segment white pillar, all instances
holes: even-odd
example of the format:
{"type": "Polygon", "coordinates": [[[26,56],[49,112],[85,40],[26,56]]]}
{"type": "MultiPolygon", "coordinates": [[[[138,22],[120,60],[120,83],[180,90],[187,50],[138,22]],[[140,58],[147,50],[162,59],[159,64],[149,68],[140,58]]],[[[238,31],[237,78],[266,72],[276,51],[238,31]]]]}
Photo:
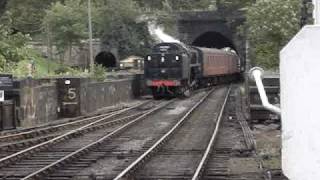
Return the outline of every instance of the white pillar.
{"type": "Polygon", "coordinates": [[[282,167],[285,175],[291,180],[320,180],[320,121],[319,116],[320,108],[320,78],[319,74],[320,64],[320,25],[310,25],[304,27],[288,44],[280,53],[281,101],[282,127],[282,167]]]}

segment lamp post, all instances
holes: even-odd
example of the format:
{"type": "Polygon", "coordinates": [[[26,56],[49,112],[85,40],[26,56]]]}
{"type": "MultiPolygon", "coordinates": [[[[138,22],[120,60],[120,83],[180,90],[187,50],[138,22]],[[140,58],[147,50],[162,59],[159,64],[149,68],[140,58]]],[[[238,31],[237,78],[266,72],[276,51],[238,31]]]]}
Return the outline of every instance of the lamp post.
{"type": "Polygon", "coordinates": [[[90,65],[90,71],[92,72],[94,71],[94,67],[93,52],[92,36],[92,23],[91,8],[91,0],[88,0],[88,19],[89,35],[89,49],[90,65]]]}

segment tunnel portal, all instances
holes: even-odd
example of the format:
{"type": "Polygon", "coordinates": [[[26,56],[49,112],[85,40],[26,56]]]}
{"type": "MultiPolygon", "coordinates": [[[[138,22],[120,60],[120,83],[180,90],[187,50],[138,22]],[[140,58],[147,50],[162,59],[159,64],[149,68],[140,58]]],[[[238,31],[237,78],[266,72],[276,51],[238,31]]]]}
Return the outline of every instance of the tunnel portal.
{"type": "Polygon", "coordinates": [[[227,47],[229,47],[235,50],[237,50],[236,49],[231,40],[230,40],[221,34],[216,32],[207,32],[205,33],[204,33],[195,39],[192,43],[192,45],[200,47],[215,48],[219,49],[227,47]]]}
{"type": "Polygon", "coordinates": [[[101,65],[106,68],[113,68],[117,67],[117,64],[116,57],[110,52],[103,51],[99,53],[95,58],[95,63],[99,65],[101,65]]]}

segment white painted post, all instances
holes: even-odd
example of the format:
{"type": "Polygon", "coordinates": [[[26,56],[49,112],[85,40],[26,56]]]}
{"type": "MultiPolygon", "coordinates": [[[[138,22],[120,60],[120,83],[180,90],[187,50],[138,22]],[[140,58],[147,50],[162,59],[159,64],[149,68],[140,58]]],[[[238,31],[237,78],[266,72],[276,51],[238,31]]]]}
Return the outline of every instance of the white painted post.
{"type": "Polygon", "coordinates": [[[280,59],[281,103],[282,133],[282,167],[285,175],[291,180],[320,180],[320,143],[319,139],[320,135],[319,107],[320,97],[320,80],[319,76],[320,60],[319,62],[320,54],[319,48],[320,46],[320,25],[307,25],[296,35],[280,53],[280,59]]]}
{"type": "Polygon", "coordinates": [[[320,95],[320,80],[319,76],[320,60],[319,62],[320,54],[319,48],[320,46],[320,0],[313,0],[314,9],[313,16],[315,25],[307,25],[283,48],[280,54],[280,70],[281,92],[282,143],[282,168],[286,176],[291,180],[316,180],[320,179],[320,143],[319,139],[320,135],[319,107],[320,95]]]}

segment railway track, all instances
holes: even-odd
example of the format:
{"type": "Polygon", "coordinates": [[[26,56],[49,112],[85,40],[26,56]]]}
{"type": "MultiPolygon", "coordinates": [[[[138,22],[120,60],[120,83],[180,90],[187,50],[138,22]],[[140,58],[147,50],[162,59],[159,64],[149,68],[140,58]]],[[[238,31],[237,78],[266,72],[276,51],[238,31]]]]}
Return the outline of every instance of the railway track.
{"type": "Polygon", "coordinates": [[[263,173],[259,163],[256,158],[254,154],[254,144],[252,135],[248,126],[245,121],[239,113],[240,112],[239,107],[241,107],[238,101],[239,101],[240,95],[235,92],[229,99],[226,110],[221,123],[221,128],[220,132],[217,137],[215,145],[212,151],[210,156],[208,157],[206,165],[203,169],[201,179],[234,180],[264,180],[263,173]]]}
{"type": "Polygon", "coordinates": [[[103,118],[112,115],[117,115],[119,111],[121,113],[131,109],[136,108],[148,102],[148,101],[145,102],[141,103],[137,103],[133,105],[130,107],[125,107],[117,109],[116,110],[103,113],[86,117],[75,118],[67,122],[65,122],[53,125],[46,125],[41,127],[25,129],[23,130],[18,130],[10,132],[7,132],[0,135],[0,144],[15,141],[23,140],[35,137],[40,135],[58,131],[74,129],[83,125],[88,124],[95,121],[95,120],[103,118]]]}
{"type": "MultiPolygon", "coordinates": [[[[116,128],[138,117],[142,117],[149,112],[158,108],[156,107],[150,110],[156,103],[160,103],[155,101],[150,104],[148,102],[140,103],[130,108],[125,109],[114,113],[109,114],[106,116],[100,116],[93,121],[88,124],[87,123],[79,128],[71,130],[64,134],[56,136],[49,140],[28,148],[24,148],[20,151],[17,149],[5,151],[2,151],[0,162],[0,167],[2,168],[9,167],[10,165],[27,158],[38,152],[40,153],[43,151],[48,149],[57,144],[62,143],[67,140],[71,141],[75,139],[81,142],[81,138],[85,135],[90,135],[94,136],[94,134],[99,135],[99,131],[103,131],[108,128],[116,128]]],[[[6,177],[5,174],[2,178],[6,177]]]]}
{"type": "MultiPolygon", "coordinates": [[[[75,162],[68,168],[61,169],[51,174],[47,179],[117,179],[128,178],[128,175],[132,176],[132,172],[140,166],[166,142],[170,139],[173,134],[184,125],[185,121],[189,120],[190,116],[196,117],[200,114],[194,114],[202,104],[204,107],[206,103],[213,103],[208,101],[207,98],[213,94],[217,97],[222,95],[221,99],[224,99],[223,95],[228,92],[226,88],[218,88],[218,90],[213,90],[206,94],[200,98],[185,100],[193,102],[191,107],[190,102],[188,110],[184,110],[183,113],[175,114],[182,105],[189,104],[183,101],[170,110],[168,115],[168,108],[158,113],[162,118],[152,119],[154,121],[146,120],[139,125],[139,127],[133,128],[120,136],[113,139],[112,142],[102,146],[89,154],[86,157],[75,162]]],[[[215,104],[218,106],[221,101],[216,100],[215,104]]]]}
{"type": "Polygon", "coordinates": [[[239,107],[236,100],[240,96],[234,91],[223,89],[217,90],[204,101],[193,114],[186,118],[182,125],[172,132],[167,134],[167,140],[164,136],[153,149],[151,148],[143,155],[116,176],[115,180],[126,179],[190,179],[194,180],[203,179],[230,180],[263,180],[267,179],[253,154],[253,142],[247,127],[239,118],[238,109],[239,107]]]}
{"type": "Polygon", "coordinates": [[[153,101],[146,101],[144,102],[138,103],[130,107],[111,112],[106,113],[94,116],[81,119],[74,121],[63,123],[56,125],[38,128],[27,131],[16,133],[8,134],[0,137],[0,158],[3,158],[11,153],[17,152],[32,146],[49,140],[57,137],[72,130],[76,130],[76,129],[89,124],[97,126],[97,125],[117,119],[128,117],[135,114],[138,115],[144,107],[148,107],[148,105],[152,105],[153,101]]]}
{"type": "Polygon", "coordinates": [[[6,163],[0,160],[0,179],[49,179],[53,180],[84,179],[183,179],[254,180],[264,179],[263,174],[257,167],[249,167],[254,170],[236,172],[241,165],[252,153],[252,144],[246,128],[238,119],[236,98],[230,87],[218,87],[208,92],[200,92],[188,99],[180,100],[175,99],[170,101],[156,101],[159,105],[153,109],[149,109],[131,118],[123,119],[123,123],[111,125],[107,122],[90,127],[96,130],[85,130],[66,140],[52,144],[31,152],[23,156],[19,156],[6,163]]]}
{"type": "Polygon", "coordinates": [[[128,167],[117,175],[116,180],[121,179],[128,179],[132,178],[137,179],[198,179],[202,176],[203,169],[212,150],[213,144],[218,133],[220,124],[226,103],[230,93],[230,88],[222,87],[223,88],[218,88],[198,105],[193,113],[188,114],[180,120],[178,124],[173,128],[164,136],[151,148],[143,155],[128,167]]]}
{"type": "Polygon", "coordinates": [[[183,116],[194,108],[195,103],[204,98],[204,92],[200,92],[189,99],[181,100],[174,100],[162,103],[155,109],[150,110],[149,112],[131,121],[120,127],[110,128],[104,129],[89,136],[84,135],[80,140],[75,138],[68,141],[68,143],[60,143],[50,147],[50,149],[46,149],[34,154],[29,157],[12,164],[3,166],[0,170],[0,177],[8,179],[52,179],[91,178],[91,176],[99,176],[99,173],[86,172],[91,168],[96,169],[95,166],[99,164],[99,161],[109,161],[108,167],[113,169],[108,175],[115,176],[119,169],[123,169],[157,141],[161,137],[183,116]],[[83,172],[84,174],[78,173],[83,172]]]}
{"type": "Polygon", "coordinates": [[[252,133],[243,114],[242,107],[241,97],[239,89],[235,88],[231,93],[225,109],[220,126],[220,130],[217,136],[210,156],[208,156],[205,165],[202,170],[202,175],[196,179],[210,180],[212,179],[219,180],[272,180],[270,179],[279,180],[287,180],[281,173],[281,171],[268,173],[263,167],[255,151],[255,141],[252,133]]]}
{"type": "Polygon", "coordinates": [[[126,109],[138,104],[139,102],[139,101],[128,105],[125,105],[123,104],[116,107],[108,108],[104,109],[106,110],[101,110],[98,112],[93,113],[86,115],[73,118],[67,118],[63,120],[60,120],[54,123],[55,122],[52,122],[48,124],[44,124],[39,126],[27,128],[19,129],[4,131],[0,132],[0,137],[12,136],[25,133],[29,133],[38,130],[45,129],[49,127],[65,124],[72,123],[70,122],[80,121],[80,120],[89,118],[102,115],[104,114],[108,114],[116,112],[121,110],[126,109]]]}

